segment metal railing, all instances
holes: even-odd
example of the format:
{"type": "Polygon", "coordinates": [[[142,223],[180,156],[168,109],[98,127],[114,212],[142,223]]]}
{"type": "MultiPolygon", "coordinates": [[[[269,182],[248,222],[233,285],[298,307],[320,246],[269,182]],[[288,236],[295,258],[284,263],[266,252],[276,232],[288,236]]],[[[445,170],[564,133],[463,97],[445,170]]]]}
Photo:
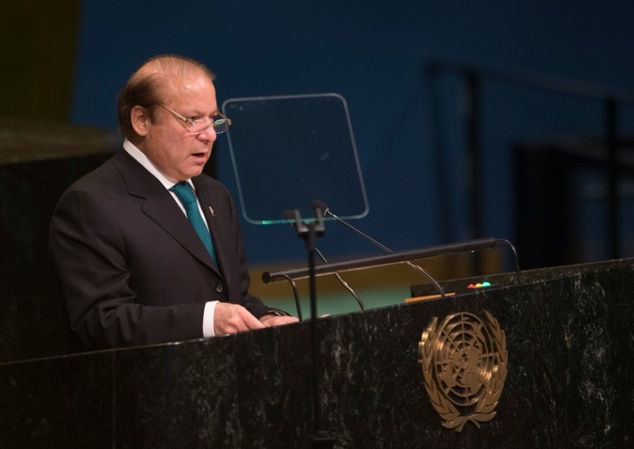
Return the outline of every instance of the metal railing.
{"type": "Polygon", "coordinates": [[[621,257],[621,232],[618,187],[621,165],[618,158],[621,139],[619,130],[620,106],[626,104],[634,104],[634,91],[556,77],[525,71],[482,67],[450,62],[437,61],[424,64],[424,72],[430,82],[433,127],[436,131],[435,144],[438,161],[441,161],[442,139],[437,127],[440,119],[438,81],[443,74],[454,74],[461,78],[466,94],[466,155],[469,159],[469,182],[468,186],[471,239],[483,234],[482,223],[482,184],[481,111],[482,107],[481,88],[484,81],[492,83],[509,85],[596,101],[603,103],[603,138],[607,153],[605,160],[608,188],[608,223],[606,237],[609,247],[609,257],[613,259],[621,257]]]}

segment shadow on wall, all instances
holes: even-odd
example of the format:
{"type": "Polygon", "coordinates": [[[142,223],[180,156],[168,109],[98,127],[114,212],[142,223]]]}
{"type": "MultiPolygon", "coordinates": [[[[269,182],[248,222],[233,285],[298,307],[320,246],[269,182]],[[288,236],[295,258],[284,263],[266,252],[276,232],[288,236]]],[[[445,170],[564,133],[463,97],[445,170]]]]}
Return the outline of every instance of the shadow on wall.
{"type": "Polygon", "coordinates": [[[44,357],[72,352],[73,348],[55,274],[48,255],[48,229],[53,210],[61,194],[71,183],[106,160],[115,148],[115,138],[104,131],[22,122],[4,122],[0,123],[3,135],[7,136],[0,149],[0,265],[0,362],[44,357]]]}

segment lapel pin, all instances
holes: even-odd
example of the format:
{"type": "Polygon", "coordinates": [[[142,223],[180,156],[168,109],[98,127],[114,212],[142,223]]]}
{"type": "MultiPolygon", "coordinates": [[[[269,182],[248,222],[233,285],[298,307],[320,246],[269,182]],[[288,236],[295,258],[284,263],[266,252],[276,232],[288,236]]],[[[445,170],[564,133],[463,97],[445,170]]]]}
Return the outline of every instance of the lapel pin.
{"type": "Polygon", "coordinates": [[[209,206],[209,207],[210,212],[213,218],[214,216],[215,218],[216,214],[214,210],[211,206],[209,206]]]}

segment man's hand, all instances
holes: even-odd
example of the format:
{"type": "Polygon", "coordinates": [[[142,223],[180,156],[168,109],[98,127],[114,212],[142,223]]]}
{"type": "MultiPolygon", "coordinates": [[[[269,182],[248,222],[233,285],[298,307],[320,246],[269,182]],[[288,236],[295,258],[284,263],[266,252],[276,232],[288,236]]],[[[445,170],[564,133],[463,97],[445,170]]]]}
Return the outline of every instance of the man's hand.
{"type": "Polygon", "coordinates": [[[287,324],[295,323],[299,321],[298,318],[290,316],[279,316],[271,314],[266,314],[260,317],[260,322],[266,327],[270,327],[287,324]]]}
{"type": "Polygon", "coordinates": [[[214,329],[215,335],[221,335],[239,332],[249,330],[260,329],[266,326],[256,318],[244,307],[236,304],[220,302],[216,306],[214,316],[214,329]]]}

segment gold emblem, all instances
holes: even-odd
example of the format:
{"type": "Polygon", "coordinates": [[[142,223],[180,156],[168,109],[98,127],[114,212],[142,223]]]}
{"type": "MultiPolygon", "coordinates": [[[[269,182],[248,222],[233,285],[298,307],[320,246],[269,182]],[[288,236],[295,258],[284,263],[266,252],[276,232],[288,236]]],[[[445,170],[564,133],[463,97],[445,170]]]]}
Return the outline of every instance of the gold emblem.
{"type": "Polygon", "coordinates": [[[478,316],[471,313],[461,313],[450,315],[438,327],[438,318],[434,317],[422,335],[419,345],[419,351],[426,390],[434,408],[444,420],[443,426],[460,432],[468,421],[480,428],[480,423],[489,421],[495,417],[499,399],[502,393],[507,373],[507,359],[506,340],[504,332],[497,321],[489,312],[485,311],[487,321],[486,325],[478,316]]]}

